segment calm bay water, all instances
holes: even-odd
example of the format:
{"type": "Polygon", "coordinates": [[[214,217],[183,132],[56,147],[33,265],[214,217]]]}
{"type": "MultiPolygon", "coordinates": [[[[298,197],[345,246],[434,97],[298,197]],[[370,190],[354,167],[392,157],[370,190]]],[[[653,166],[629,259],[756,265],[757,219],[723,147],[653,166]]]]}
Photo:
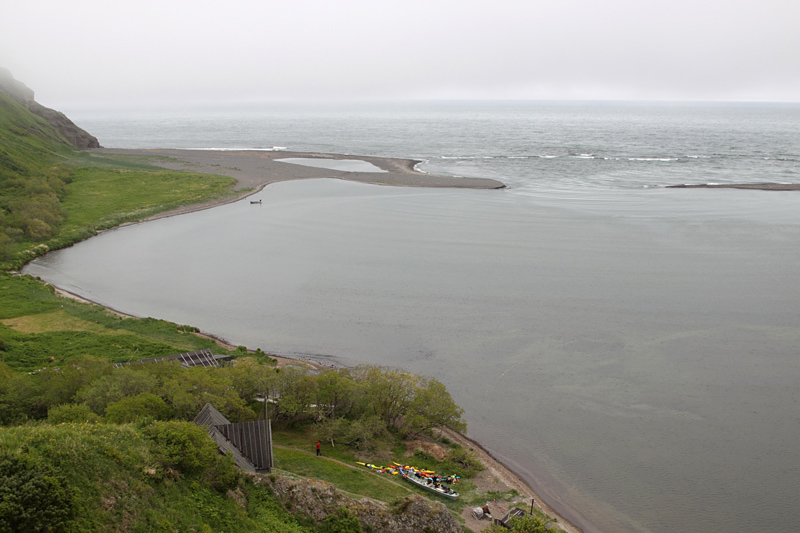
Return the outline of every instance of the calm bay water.
{"type": "Polygon", "coordinates": [[[112,147],[267,148],[417,158],[425,171],[499,179],[510,186],[502,191],[461,191],[388,188],[329,180],[275,184],[258,195],[263,205],[241,203],[116,230],[33,262],[26,271],[118,310],[192,324],[236,343],[289,355],[312,355],[346,364],[371,363],[396,366],[441,379],[466,411],[470,434],[511,465],[589,531],[741,531],[763,527],[785,532],[800,528],[800,391],[800,283],[800,193],[662,188],[669,183],[800,182],[800,105],[555,104],[518,103],[428,103],[349,106],[249,106],[164,112],[65,110],[73,120],[112,147]]]}

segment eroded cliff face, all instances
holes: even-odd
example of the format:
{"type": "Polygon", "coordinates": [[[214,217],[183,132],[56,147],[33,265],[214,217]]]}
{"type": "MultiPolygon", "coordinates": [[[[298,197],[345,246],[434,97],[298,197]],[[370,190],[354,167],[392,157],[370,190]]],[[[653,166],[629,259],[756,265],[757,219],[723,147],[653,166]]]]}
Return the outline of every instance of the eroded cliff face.
{"type": "Polygon", "coordinates": [[[7,69],[0,67],[0,89],[22,104],[30,111],[46,120],[63,138],[67,143],[74,148],[81,150],[101,147],[97,138],[80,128],[62,113],[43,106],[34,100],[34,92],[23,83],[14,79],[11,73],[7,69]]]}
{"type": "Polygon", "coordinates": [[[254,481],[258,484],[262,484],[272,487],[274,495],[290,509],[300,511],[311,516],[319,522],[334,512],[340,507],[345,507],[357,516],[363,526],[371,526],[374,533],[418,533],[426,531],[434,531],[438,533],[459,533],[463,531],[458,522],[442,503],[433,502],[416,495],[411,495],[395,508],[367,498],[356,500],[343,495],[333,484],[319,480],[311,480],[295,481],[280,477],[256,475],[254,481]]]}

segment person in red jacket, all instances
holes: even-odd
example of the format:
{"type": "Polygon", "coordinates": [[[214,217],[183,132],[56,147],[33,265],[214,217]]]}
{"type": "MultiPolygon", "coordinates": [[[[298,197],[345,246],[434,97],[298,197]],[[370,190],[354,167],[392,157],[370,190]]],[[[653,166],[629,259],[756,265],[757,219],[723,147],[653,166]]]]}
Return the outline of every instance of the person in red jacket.
{"type": "Polygon", "coordinates": [[[317,439],[316,444],[316,455],[319,456],[321,455],[320,447],[321,447],[320,443],[317,439]]]}

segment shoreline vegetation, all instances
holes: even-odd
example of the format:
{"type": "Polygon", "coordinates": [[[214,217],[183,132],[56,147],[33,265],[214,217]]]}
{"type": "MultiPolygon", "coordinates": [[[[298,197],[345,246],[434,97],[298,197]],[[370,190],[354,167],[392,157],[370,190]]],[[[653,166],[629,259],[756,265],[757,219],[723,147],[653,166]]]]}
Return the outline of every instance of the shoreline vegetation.
{"type": "MultiPolygon", "coordinates": [[[[150,216],[140,221],[131,221],[124,225],[133,224],[199,211],[242,200],[259,192],[272,183],[302,179],[334,178],[378,185],[446,188],[503,189],[505,185],[494,180],[475,178],[462,178],[421,173],[414,168],[420,161],[400,159],[334,154],[321,154],[304,152],[235,150],[227,151],[206,150],[118,149],[101,148],[90,152],[120,156],[166,169],[216,174],[236,178],[235,195],[184,206],[150,216]],[[346,159],[366,161],[388,172],[386,173],[345,172],[278,162],[273,159],[291,158],[346,159]]],[[[532,497],[535,501],[535,507],[546,515],[556,519],[559,528],[569,533],[578,533],[582,531],[568,513],[557,511],[533,489],[529,483],[495,457],[478,442],[452,430],[444,430],[444,434],[447,438],[476,453],[490,474],[488,478],[493,492],[514,490],[529,502],[532,497]]],[[[276,359],[278,368],[301,363],[316,371],[330,367],[326,364],[310,359],[292,358],[269,353],[269,357],[276,359]]],[[[478,521],[471,517],[471,506],[466,506],[461,514],[469,528],[477,532],[489,525],[488,521],[478,521]]],[[[213,341],[230,352],[238,348],[224,339],[198,330],[194,334],[213,341]]],[[[54,286],[59,295],[83,302],[100,305],[79,295],[54,286]]],[[[110,308],[106,309],[124,318],[141,318],[110,308]]]]}
{"type": "MultiPolygon", "coordinates": [[[[379,460],[406,457],[447,468],[445,459],[427,455],[427,450],[443,446],[469,465],[473,452],[481,458],[483,476],[469,474],[472,499],[446,506],[473,532],[488,528],[488,521],[471,522],[470,507],[494,498],[498,511],[516,504],[525,507],[524,496],[536,498],[537,516],[543,510],[569,533],[581,531],[543,503],[529,485],[474,441],[455,431],[465,429],[460,410],[437,380],[381,368],[332,369],[319,363],[276,357],[230,344],[196,329],[151,318],[134,318],[15,272],[32,259],[122,225],[186,213],[240,200],[275,182],[296,179],[331,178],[394,186],[501,189],[505,184],[492,180],[426,174],[416,170],[417,160],[285,152],[206,150],[119,150],[95,148],[99,143],[58,112],[33,115],[33,92],[7,76],[0,80],[0,297],[0,474],[4,483],[29,484],[31,476],[41,478],[39,504],[16,491],[2,497],[11,514],[0,517],[0,525],[17,518],[58,524],[90,530],[116,524],[203,525],[245,524],[248,485],[189,422],[203,400],[214,397],[233,418],[249,419],[259,409],[251,373],[283,379],[316,380],[302,366],[314,369],[323,380],[359,376],[371,402],[381,398],[374,385],[391,373],[403,378],[417,398],[412,418],[394,415],[383,428],[368,428],[365,420],[328,419],[341,423],[348,433],[374,430],[388,439],[392,449],[363,450],[359,453],[384,454],[379,460]],[[209,376],[170,365],[111,368],[111,364],[213,347],[241,359],[243,364],[209,376]],[[276,161],[276,158],[358,159],[377,166],[382,172],[343,172],[276,161]],[[429,405],[450,406],[447,420],[431,424],[429,405]],[[187,515],[183,508],[189,495],[199,507],[187,515]],[[140,511],[134,502],[147,500],[154,510],[140,511]],[[398,437],[423,439],[400,445],[398,437]],[[191,442],[191,448],[177,450],[177,442],[191,442]],[[447,434],[432,429],[437,426],[452,428],[447,434]],[[225,380],[238,382],[233,389],[225,380]]],[[[319,426],[290,404],[274,404],[288,426],[303,418],[296,434],[285,431],[281,438],[296,449],[281,453],[298,455],[319,426]]],[[[262,517],[276,517],[285,512],[257,495],[250,502],[262,517]]],[[[327,468],[301,457],[302,467],[327,468]]],[[[346,449],[336,448],[331,453],[349,457],[346,449]]],[[[315,400],[315,411],[328,404],[315,400]]],[[[401,513],[409,504],[397,500],[401,513]]]]}

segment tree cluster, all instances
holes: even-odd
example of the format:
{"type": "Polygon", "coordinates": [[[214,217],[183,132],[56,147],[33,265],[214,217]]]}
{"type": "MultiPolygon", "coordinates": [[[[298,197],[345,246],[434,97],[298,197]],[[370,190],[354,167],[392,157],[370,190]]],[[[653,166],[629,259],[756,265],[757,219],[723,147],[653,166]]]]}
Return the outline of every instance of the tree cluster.
{"type": "Polygon", "coordinates": [[[299,423],[313,423],[322,437],[334,444],[337,440],[359,448],[393,430],[402,435],[414,435],[436,427],[445,427],[464,432],[463,410],[457,406],[443,384],[432,378],[419,376],[398,370],[373,366],[361,366],[350,369],[330,369],[314,373],[305,368],[290,366],[279,369],[251,357],[239,357],[232,366],[212,369],[200,368],[184,368],[174,363],[136,364],[114,369],[107,361],[85,357],[64,364],[60,369],[50,368],[34,374],[18,374],[0,362],[0,424],[11,425],[34,419],[49,419],[54,422],[103,421],[117,423],[132,422],[147,418],[154,420],[192,420],[206,403],[211,403],[233,422],[257,419],[265,410],[275,423],[293,426],[299,423]]]}
{"type": "Polygon", "coordinates": [[[334,446],[337,439],[351,446],[361,447],[393,430],[404,436],[422,433],[435,427],[445,427],[464,432],[467,427],[462,419],[463,410],[457,406],[443,384],[433,378],[418,376],[399,370],[375,366],[364,365],[349,369],[331,369],[314,374],[296,367],[289,367],[273,374],[262,374],[263,381],[254,385],[267,400],[276,420],[292,425],[302,421],[313,422],[317,425],[317,433],[334,446]]]}

